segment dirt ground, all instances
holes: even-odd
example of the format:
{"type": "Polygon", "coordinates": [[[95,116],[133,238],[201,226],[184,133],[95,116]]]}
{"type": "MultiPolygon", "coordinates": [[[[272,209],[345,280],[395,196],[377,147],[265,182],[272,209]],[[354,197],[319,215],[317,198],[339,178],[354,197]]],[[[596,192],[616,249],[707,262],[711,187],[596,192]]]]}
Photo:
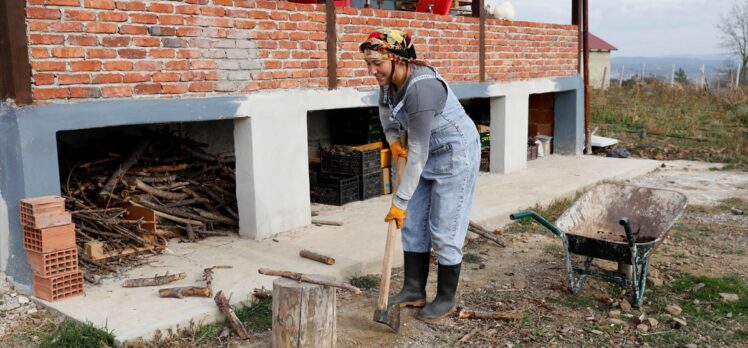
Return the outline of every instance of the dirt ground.
{"type": "MultiPolygon", "coordinates": [[[[687,310],[695,306],[708,312],[720,304],[710,302],[706,305],[687,295],[672,292],[685,273],[713,277],[735,277],[745,283],[748,279],[748,172],[716,170],[720,165],[699,162],[671,161],[653,173],[632,180],[631,184],[676,190],[685,193],[689,200],[689,208],[671,230],[667,239],[651,258],[649,282],[643,307],[628,309],[629,292],[601,281],[589,280],[578,295],[569,294],[563,285],[565,274],[561,242],[549,232],[538,229],[505,232],[506,249],[480,239],[472,239],[464,248],[474,261],[464,263],[458,294],[459,309],[519,313],[516,321],[459,319],[455,314],[434,325],[415,320],[415,309],[403,309],[400,334],[393,334],[384,326],[371,321],[377,295],[376,288],[357,295],[339,291],[337,329],[339,347],[559,347],[641,346],[650,347],[696,346],[701,347],[748,347],[748,308],[740,308],[726,315],[707,320],[687,310]],[[666,305],[680,305],[686,312],[678,317],[690,322],[684,328],[673,329],[673,316],[665,312],[666,305]],[[643,314],[656,322],[646,321],[637,327],[636,319],[643,314]]],[[[27,305],[19,309],[0,308],[0,347],[35,346],[33,325],[57,320],[44,310],[27,305]],[[18,340],[18,333],[25,335],[27,339],[18,340]]],[[[193,345],[210,347],[245,346],[243,342],[223,340],[219,342],[204,342],[193,345]]],[[[253,338],[251,347],[269,347],[270,335],[266,333],[253,338]]],[[[402,282],[402,270],[395,270],[392,291],[398,290],[402,282]]],[[[428,292],[433,297],[436,284],[434,265],[429,281],[428,292]]],[[[615,263],[595,261],[596,268],[615,269],[615,263]]],[[[6,302],[14,290],[5,285],[0,290],[6,302]]],[[[485,226],[492,229],[500,226],[485,226]]]]}

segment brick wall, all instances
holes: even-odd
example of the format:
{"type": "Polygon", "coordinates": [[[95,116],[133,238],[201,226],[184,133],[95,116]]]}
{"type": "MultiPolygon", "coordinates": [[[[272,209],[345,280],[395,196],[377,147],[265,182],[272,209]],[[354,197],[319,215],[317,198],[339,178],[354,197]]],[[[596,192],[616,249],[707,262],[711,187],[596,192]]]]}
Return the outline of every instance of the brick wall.
{"type": "MultiPolygon", "coordinates": [[[[285,2],[244,0],[174,0],[170,1],[136,0],[27,0],[27,21],[33,97],[37,101],[88,98],[201,96],[223,94],[241,94],[258,90],[296,88],[327,88],[327,64],[324,5],[308,5],[285,2]]],[[[409,12],[345,8],[337,10],[338,56],[337,73],[340,87],[373,86],[376,82],[367,75],[356,46],[375,28],[383,26],[405,28],[414,33],[419,54],[436,67],[449,80],[455,82],[478,82],[478,22],[477,18],[438,16],[409,12]]],[[[503,80],[576,75],[576,30],[574,26],[487,20],[487,80],[503,80]]]]}
{"type": "Polygon", "coordinates": [[[553,136],[553,132],[555,115],[554,111],[555,93],[546,93],[542,94],[530,94],[529,103],[528,136],[544,135],[553,136]]]}

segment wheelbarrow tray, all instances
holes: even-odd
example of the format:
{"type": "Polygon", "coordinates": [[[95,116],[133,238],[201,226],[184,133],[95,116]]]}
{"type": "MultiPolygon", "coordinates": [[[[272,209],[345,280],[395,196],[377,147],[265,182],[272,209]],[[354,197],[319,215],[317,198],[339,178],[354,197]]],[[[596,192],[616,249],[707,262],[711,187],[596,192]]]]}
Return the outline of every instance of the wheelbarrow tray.
{"type": "Polygon", "coordinates": [[[632,256],[625,230],[621,225],[621,219],[628,219],[636,246],[637,258],[647,258],[662,243],[671,227],[684,211],[687,201],[683,194],[675,191],[619,184],[601,184],[588,191],[570,206],[557,220],[555,225],[567,235],[569,253],[631,264],[632,256]]]}

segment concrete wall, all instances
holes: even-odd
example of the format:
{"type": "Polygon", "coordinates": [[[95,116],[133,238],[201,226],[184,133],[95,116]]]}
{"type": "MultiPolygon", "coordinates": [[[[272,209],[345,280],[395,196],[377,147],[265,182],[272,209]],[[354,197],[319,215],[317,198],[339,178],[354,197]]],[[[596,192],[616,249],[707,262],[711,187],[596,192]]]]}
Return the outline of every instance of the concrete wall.
{"type": "Polygon", "coordinates": [[[609,88],[611,75],[611,70],[610,51],[591,51],[589,56],[590,60],[589,71],[590,69],[590,84],[592,88],[599,89],[605,89],[609,88]]]}
{"type": "MultiPolygon", "coordinates": [[[[255,93],[241,97],[219,97],[170,100],[143,100],[97,101],[16,108],[0,102],[0,135],[4,141],[0,145],[0,243],[0,262],[7,274],[20,284],[30,284],[30,275],[21,241],[21,229],[18,220],[18,202],[20,198],[60,193],[56,137],[58,131],[127,125],[222,120],[233,122],[237,192],[240,220],[240,235],[262,240],[277,233],[308,225],[311,221],[309,191],[307,117],[309,110],[325,110],[376,106],[378,90],[345,88],[331,91],[319,90],[295,90],[255,93]]],[[[460,99],[491,98],[491,172],[508,173],[525,168],[529,94],[559,92],[556,97],[556,131],[554,143],[558,153],[581,155],[583,141],[582,118],[581,79],[577,77],[561,77],[502,83],[468,84],[454,85],[453,89],[460,99]]]]}

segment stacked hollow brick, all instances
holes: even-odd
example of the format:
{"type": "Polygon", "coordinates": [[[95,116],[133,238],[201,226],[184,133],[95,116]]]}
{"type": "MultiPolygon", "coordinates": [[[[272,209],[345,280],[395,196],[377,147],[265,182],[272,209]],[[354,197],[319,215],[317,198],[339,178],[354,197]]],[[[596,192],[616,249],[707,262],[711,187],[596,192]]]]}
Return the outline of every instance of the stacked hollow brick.
{"type": "Polygon", "coordinates": [[[71,221],[71,214],[65,211],[64,198],[56,196],[45,196],[20,200],[20,219],[23,229],[23,243],[27,253],[27,259],[33,274],[33,291],[35,296],[48,301],[52,301],[83,294],[83,280],[82,273],[78,267],[78,258],[75,240],[75,226],[71,221]]]}

